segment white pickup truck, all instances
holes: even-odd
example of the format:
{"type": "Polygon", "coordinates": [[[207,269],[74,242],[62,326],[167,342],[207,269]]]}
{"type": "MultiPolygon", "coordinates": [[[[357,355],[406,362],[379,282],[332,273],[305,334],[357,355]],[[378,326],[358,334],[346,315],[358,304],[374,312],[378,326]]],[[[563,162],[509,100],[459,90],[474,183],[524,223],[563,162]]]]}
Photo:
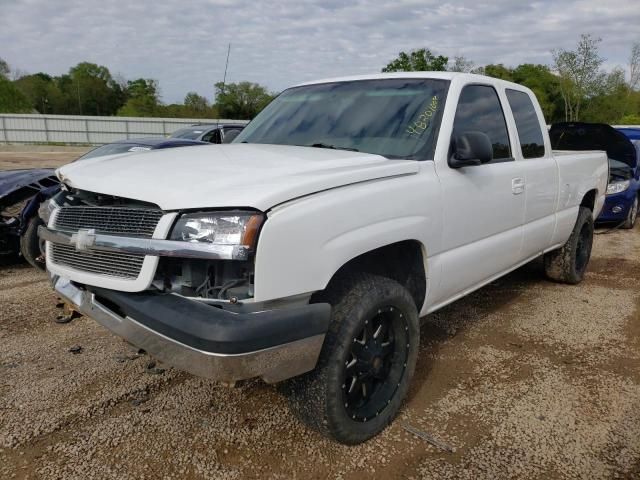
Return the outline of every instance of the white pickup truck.
{"type": "Polygon", "coordinates": [[[421,72],[339,78],[302,84],[284,91],[247,126],[232,144],[149,152],[135,156],[119,155],[70,164],[57,171],[65,189],[46,206],[47,225],[38,231],[46,243],[47,266],[56,291],[88,316],[160,360],[193,374],[230,383],[253,377],[284,384],[295,412],[308,424],[342,443],[360,443],[381,431],[395,417],[408,390],[418,354],[420,318],[544,254],[547,275],[556,282],[581,282],[591,253],[594,218],[599,214],[607,191],[608,165],[604,152],[552,152],[541,111],[532,91],[516,84],[469,74],[421,72]]]}

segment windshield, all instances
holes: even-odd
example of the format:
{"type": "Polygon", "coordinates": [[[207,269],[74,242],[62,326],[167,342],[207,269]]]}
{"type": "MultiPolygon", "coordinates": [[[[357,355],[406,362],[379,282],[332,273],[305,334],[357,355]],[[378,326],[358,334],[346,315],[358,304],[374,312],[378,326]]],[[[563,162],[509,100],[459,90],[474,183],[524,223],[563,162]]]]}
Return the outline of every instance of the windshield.
{"type": "Polygon", "coordinates": [[[178,138],[196,140],[204,133],[203,129],[182,129],[173,133],[169,138],[178,138]]]}
{"type": "Polygon", "coordinates": [[[130,152],[146,151],[152,149],[149,146],[129,143],[118,143],[114,144],[109,144],[98,147],[90,151],[76,160],[77,161],[102,156],[130,152]]]}
{"type": "Polygon", "coordinates": [[[382,155],[389,158],[416,159],[432,159],[449,81],[430,79],[384,79],[320,84],[297,87],[285,91],[267,106],[238,136],[233,143],[258,143],[344,149],[382,155]]]}

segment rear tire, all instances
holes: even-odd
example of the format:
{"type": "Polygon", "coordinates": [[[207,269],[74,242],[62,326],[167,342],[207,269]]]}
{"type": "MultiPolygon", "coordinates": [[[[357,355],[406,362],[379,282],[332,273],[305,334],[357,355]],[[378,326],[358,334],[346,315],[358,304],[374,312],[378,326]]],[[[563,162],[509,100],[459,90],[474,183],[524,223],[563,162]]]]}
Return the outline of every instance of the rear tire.
{"type": "Polygon", "coordinates": [[[639,202],[638,197],[636,196],[625,221],[622,225],[622,228],[627,229],[633,229],[635,225],[638,216],[638,212],[639,202]]]}
{"type": "Polygon", "coordinates": [[[570,237],[563,247],[548,253],[544,255],[545,272],[548,278],[554,281],[571,284],[576,284],[582,281],[587,268],[590,257],[593,242],[594,226],[593,216],[591,210],[585,207],[579,207],[578,217],[575,225],[570,237]]]}
{"type": "Polygon", "coordinates": [[[39,239],[37,231],[39,226],[44,224],[44,223],[37,214],[28,221],[27,226],[20,238],[20,249],[23,256],[29,264],[38,269],[43,271],[45,270],[44,249],[44,243],[39,239]]]}
{"type": "Polygon", "coordinates": [[[290,380],[284,386],[293,413],[307,425],[344,444],[356,444],[366,441],[386,428],[396,415],[407,393],[415,367],[419,343],[419,324],[416,306],[408,290],[395,281],[384,277],[368,274],[355,274],[336,281],[325,295],[332,306],[332,319],[316,370],[290,380]]]}

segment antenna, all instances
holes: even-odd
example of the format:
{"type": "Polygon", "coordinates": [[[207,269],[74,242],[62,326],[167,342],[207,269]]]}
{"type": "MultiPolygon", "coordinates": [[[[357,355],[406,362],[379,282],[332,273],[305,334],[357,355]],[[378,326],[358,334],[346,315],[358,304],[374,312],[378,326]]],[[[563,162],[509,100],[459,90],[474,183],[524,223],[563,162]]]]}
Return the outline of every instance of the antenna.
{"type": "MultiPolygon", "coordinates": [[[[224,93],[226,82],[227,71],[229,60],[231,44],[229,42],[228,46],[228,50],[226,60],[222,86],[221,90],[221,94],[224,95],[224,93]]],[[[216,127],[218,131],[219,129],[219,117],[216,123],[217,127],[216,127]]],[[[222,133],[218,132],[220,136],[220,140],[222,143],[222,133]]]]}
{"type": "Polygon", "coordinates": [[[228,46],[228,49],[225,67],[224,75],[223,80],[222,92],[224,95],[224,90],[226,82],[227,71],[229,60],[231,44],[229,42],[228,46]]]}

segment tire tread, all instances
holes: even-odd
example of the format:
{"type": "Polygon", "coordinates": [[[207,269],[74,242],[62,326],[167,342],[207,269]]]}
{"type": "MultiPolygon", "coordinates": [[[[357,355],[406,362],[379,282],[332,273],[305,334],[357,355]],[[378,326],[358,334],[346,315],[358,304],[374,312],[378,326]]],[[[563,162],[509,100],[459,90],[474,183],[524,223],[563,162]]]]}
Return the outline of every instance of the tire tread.
{"type": "Polygon", "coordinates": [[[372,428],[353,429],[354,425],[336,418],[330,414],[344,407],[338,404],[337,395],[331,395],[329,389],[338,382],[332,368],[344,340],[346,330],[353,328],[358,319],[351,315],[361,307],[362,299],[400,297],[405,305],[410,307],[410,320],[415,336],[412,340],[413,356],[408,360],[405,394],[415,367],[419,337],[418,313],[413,300],[408,290],[395,281],[385,277],[364,273],[355,272],[343,274],[322,294],[320,300],[332,304],[332,318],[316,368],[311,372],[289,380],[283,384],[283,388],[295,416],[308,426],[331,438],[345,444],[355,444],[363,442],[383,429],[392,421],[404,398],[399,398],[396,407],[394,399],[388,418],[375,419],[361,425],[372,428]]]}

